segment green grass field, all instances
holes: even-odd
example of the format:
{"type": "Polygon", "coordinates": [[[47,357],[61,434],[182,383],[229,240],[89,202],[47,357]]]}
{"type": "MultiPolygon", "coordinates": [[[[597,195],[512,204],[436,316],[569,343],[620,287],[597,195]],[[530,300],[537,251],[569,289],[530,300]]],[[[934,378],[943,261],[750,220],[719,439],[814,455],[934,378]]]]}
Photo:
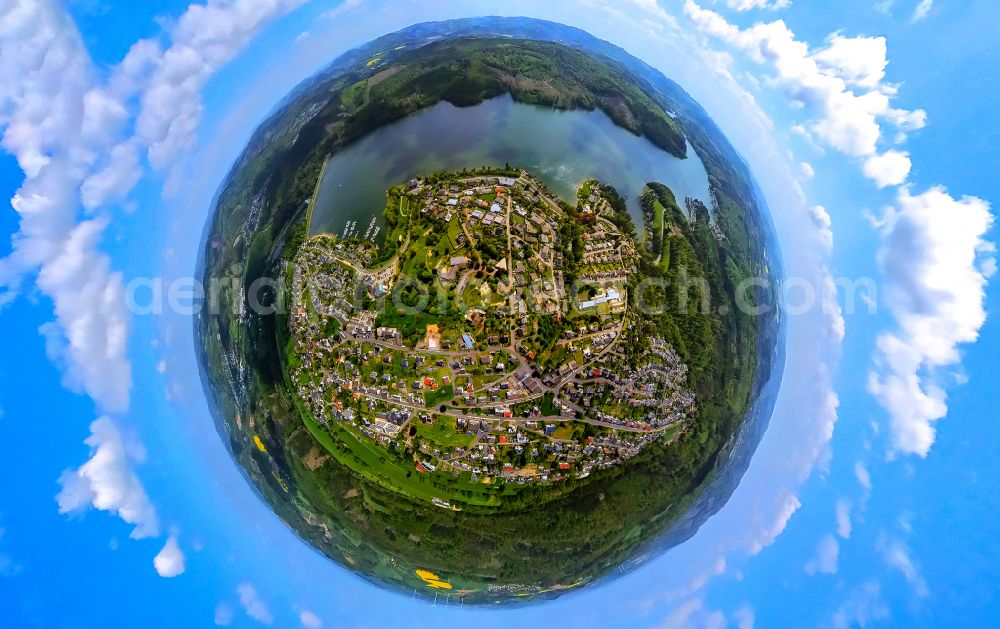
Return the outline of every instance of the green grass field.
{"type": "Polygon", "coordinates": [[[663,433],[663,438],[667,441],[669,441],[676,437],[683,429],[683,424],[675,424],[668,427],[663,433]]]}
{"type": "Polygon", "coordinates": [[[658,199],[654,199],[654,216],[652,226],[653,231],[662,235],[664,224],[664,215],[665,209],[658,199]]]}
{"type": "Polygon", "coordinates": [[[554,395],[550,392],[546,392],[543,397],[541,402],[539,408],[543,416],[558,416],[560,413],[560,409],[554,402],[554,395]]]}
{"type": "Polygon", "coordinates": [[[566,440],[567,439],[571,439],[573,435],[573,427],[568,424],[564,424],[555,430],[552,435],[553,438],[566,440]]]}
{"type": "Polygon", "coordinates": [[[446,447],[467,447],[472,441],[474,437],[465,434],[457,431],[454,419],[444,416],[440,416],[435,419],[433,424],[425,424],[419,423],[415,425],[417,433],[421,438],[446,447]]]}
{"type": "Polygon", "coordinates": [[[454,390],[452,385],[447,385],[441,387],[435,391],[429,391],[424,394],[425,403],[429,407],[433,407],[451,400],[454,396],[454,390]]]}
{"type": "Polygon", "coordinates": [[[372,482],[416,499],[427,501],[437,498],[457,503],[496,507],[503,503],[496,492],[486,492],[482,484],[463,483],[459,480],[449,479],[447,483],[437,483],[434,475],[422,474],[400,461],[394,460],[384,452],[380,453],[371,445],[344,426],[332,424],[329,431],[319,426],[305,410],[300,408],[300,413],[308,430],[326,450],[340,462],[372,482]],[[471,496],[461,494],[463,490],[472,492],[471,496]],[[343,445],[338,444],[333,436],[342,441],[343,445]]]}

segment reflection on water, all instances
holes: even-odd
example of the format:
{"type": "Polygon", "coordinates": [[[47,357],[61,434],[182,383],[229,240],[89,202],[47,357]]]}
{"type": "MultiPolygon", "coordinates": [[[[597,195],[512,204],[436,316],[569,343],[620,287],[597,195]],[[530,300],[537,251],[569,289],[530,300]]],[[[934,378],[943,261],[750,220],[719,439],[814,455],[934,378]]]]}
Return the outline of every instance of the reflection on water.
{"type": "Polygon", "coordinates": [[[628,200],[630,211],[639,226],[642,217],[637,201],[646,182],[659,180],[672,188],[681,204],[684,196],[693,196],[708,203],[708,176],[701,161],[689,145],[687,159],[680,160],[615,124],[602,111],[565,111],[517,103],[507,94],[472,107],[458,108],[445,102],[383,128],[337,153],[330,161],[321,184],[311,228],[313,233],[329,232],[340,234],[348,221],[355,221],[362,235],[371,217],[383,209],[386,189],[412,177],[438,170],[456,170],[464,167],[516,165],[531,170],[564,199],[571,200],[579,183],[592,176],[615,186],[628,200]]]}

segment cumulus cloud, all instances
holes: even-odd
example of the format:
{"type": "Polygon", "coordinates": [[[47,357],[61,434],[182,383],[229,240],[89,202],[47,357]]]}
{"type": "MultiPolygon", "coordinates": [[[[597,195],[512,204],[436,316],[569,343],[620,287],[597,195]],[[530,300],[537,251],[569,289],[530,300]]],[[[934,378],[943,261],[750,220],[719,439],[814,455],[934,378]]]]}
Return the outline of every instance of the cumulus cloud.
{"type": "Polygon", "coordinates": [[[37,284],[44,292],[55,297],[54,309],[62,334],[51,341],[49,347],[57,348],[55,355],[64,372],[64,383],[72,389],[85,392],[105,410],[119,412],[128,410],[131,381],[131,367],[126,355],[129,319],[125,302],[122,274],[112,271],[110,259],[98,251],[98,244],[108,222],[106,218],[81,221],[65,235],[61,251],[50,259],[39,271],[37,284]]]}
{"type": "Polygon", "coordinates": [[[234,612],[232,608],[229,604],[223,602],[218,604],[215,610],[214,617],[214,624],[218,626],[228,626],[232,623],[234,616],[234,612]]]}
{"type": "Polygon", "coordinates": [[[812,57],[817,63],[819,68],[844,80],[848,85],[865,88],[878,88],[883,80],[888,62],[886,41],[884,37],[847,37],[835,35],[828,39],[826,47],[814,53],[812,57]]]}
{"type": "Polygon", "coordinates": [[[846,539],[850,537],[852,531],[851,512],[851,503],[845,499],[839,499],[836,504],[836,511],[837,533],[841,538],[846,539]]]}
{"type": "Polygon", "coordinates": [[[237,592],[240,602],[247,616],[263,624],[272,624],[274,620],[273,615],[269,608],[259,597],[253,585],[248,582],[243,582],[237,588],[237,592]]]}
{"type": "Polygon", "coordinates": [[[832,250],[834,244],[831,218],[825,207],[818,205],[814,205],[809,208],[809,215],[826,254],[829,254],[832,250]]]}
{"type": "Polygon", "coordinates": [[[657,0],[623,0],[617,4],[622,7],[633,7],[655,18],[664,22],[672,23],[674,19],[660,4],[657,0]]]}
{"type": "Polygon", "coordinates": [[[852,590],[845,601],[835,612],[832,619],[833,626],[842,629],[849,627],[864,627],[889,617],[889,609],[882,596],[880,584],[876,581],[869,580],[852,590]]]}
{"type": "Polygon", "coordinates": [[[736,11],[741,12],[747,11],[753,9],[764,9],[777,10],[785,8],[791,4],[791,0],[725,0],[726,6],[736,11]]]}
{"type": "Polygon", "coordinates": [[[891,11],[894,0],[879,0],[873,4],[873,9],[878,12],[884,15],[891,15],[891,11]]]}
{"type": "Polygon", "coordinates": [[[726,626],[726,618],[720,611],[708,609],[700,598],[692,598],[676,607],[661,625],[665,629],[681,629],[693,627],[703,627],[707,629],[721,629],[726,626]]]}
{"type": "Polygon", "coordinates": [[[813,166],[808,162],[803,161],[800,165],[800,168],[803,174],[807,179],[811,179],[814,177],[815,173],[813,166]]]}
{"type": "MultiPolygon", "coordinates": [[[[194,4],[167,30],[171,44],[163,49],[157,40],[140,40],[102,83],[68,13],[58,3],[18,0],[6,3],[0,21],[0,146],[15,157],[25,177],[10,204],[20,217],[9,255],[0,261],[0,308],[18,295],[26,278],[37,273],[37,286],[52,302],[56,320],[41,327],[49,354],[63,370],[65,385],[89,395],[103,412],[122,413],[128,410],[132,368],[126,355],[129,324],[121,273],[112,270],[110,258],[99,250],[101,237],[111,221],[105,206],[124,199],[143,175],[142,151],[158,168],[166,165],[193,141],[201,111],[200,91],[212,73],[234,56],[268,21],[296,7],[302,0],[210,0],[205,4],[194,4]]],[[[64,478],[60,510],[73,510],[91,502],[98,508],[116,512],[137,526],[133,536],[156,535],[155,515],[125,456],[115,426],[106,418],[94,423],[88,442],[96,449],[94,460],[64,478]]]]}
{"type": "Polygon", "coordinates": [[[882,244],[878,258],[887,279],[886,299],[896,323],[895,329],[878,336],[876,364],[869,380],[869,389],[889,413],[893,450],[926,456],[935,438],[933,423],[947,414],[946,393],[942,380],[943,372],[960,364],[960,345],[975,341],[986,317],[984,301],[988,267],[983,264],[992,258],[992,246],[982,239],[992,223],[989,203],[974,197],[953,198],[942,187],[934,187],[921,194],[912,194],[908,186],[900,189],[895,207],[887,211],[881,223],[882,244]]]}
{"type": "Polygon", "coordinates": [[[888,62],[885,39],[881,37],[845,37],[839,34],[832,35],[821,49],[811,49],[807,43],[800,41],[782,20],[755,24],[745,29],[740,29],[715,12],[702,8],[692,0],[685,0],[684,12],[699,29],[746,53],[753,61],[770,66],[774,71],[773,83],[781,87],[792,100],[802,106],[810,117],[809,125],[802,128],[812,137],[841,152],[853,157],[866,158],[877,154],[883,124],[894,125],[900,133],[920,128],[925,125],[926,115],[922,110],[910,111],[893,107],[891,102],[897,88],[884,82],[885,68],[888,62]]]}
{"type": "Polygon", "coordinates": [[[0,305],[15,297],[26,275],[38,271],[38,286],[52,301],[57,321],[46,330],[66,336],[49,347],[58,347],[68,383],[92,396],[102,409],[119,412],[127,407],[131,373],[124,349],[128,328],[120,275],[111,272],[109,259],[95,248],[107,221],[99,218],[77,223],[79,188],[86,173],[96,165],[100,146],[94,145],[122,123],[122,106],[107,95],[93,89],[90,60],[69,17],[51,3],[19,2],[11,6],[0,21],[0,126],[3,130],[2,147],[16,158],[26,177],[10,203],[20,220],[18,233],[12,238],[11,254],[0,261],[0,305]]]}
{"type": "Polygon", "coordinates": [[[855,478],[864,491],[866,495],[870,493],[873,487],[869,471],[861,461],[857,461],[855,465],[854,470],[855,478]]]}
{"type": "Polygon", "coordinates": [[[864,175],[874,181],[878,188],[900,185],[905,182],[910,172],[911,164],[908,153],[895,150],[888,150],[883,153],[870,156],[864,161],[863,170],[864,175]]]}
{"type": "Polygon", "coordinates": [[[837,573],[839,552],[839,545],[832,535],[826,535],[820,542],[817,547],[815,556],[805,565],[805,570],[808,574],[813,575],[818,573],[823,574],[832,574],[837,573]]]}
{"type": "Polygon", "coordinates": [[[236,0],[229,2],[211,0],[206,4],[192,4],[170,29],[170,46],[157,54],[157,47],[146,42],[130,51],[128,62],[140,67],[148,64],[151,68],[149,78],[141,88],[141,108],[135,125],[136,135],[148,149],[148,159],[155,168],[167,166],[179,153],[192,145],[202,113],[201,92],[208,79],[248,43],[266,23],[300,5],[305,0],[236,0]]]}
{"type": "MultiPolygon", "coordinates": [[[[13,576],[19,573],[22,567],[6,552],[0,552],[0,577],[8,577],[13,576]]],[[[7,531],[0,525],[0,541],[2,541],[7,531]]]]}
{"type": "Polygon", "coordinates": [[[911,556],[908,547],[900,540],[882,533],[877,543],[877,547],[887,565],[901,573],[918,597],[925,597],[930,593],[917,565],[911,556]]]}
{"type": "Polygon", "coordinates": [[[305,609],[300,612],[299,616],[301,624],[308,629],[320,629],[324,623],[315,613],[307,609],[305,609]]]}
{"type": "Polygon", "coordinates": [[[105,411],[125,411],[131,379],[125,352],[128,316],[122,300],[122,277],[110,270],[110,261],[97,247],[107,219],[89,219],[78,225],[80,207],[93,212],[125,197],[141,177],[140,148],[146,148],[151,162],[162,167],[192,142],[200,115],[200,91],[211,74],[238,52],[264,23],[300,4],[300,0],[210,2],[191,6],[170,29],[171,45],[163,51],[152,39],[138,42],[112,73],[107,86],[99,85],[90,59],[68,14],[53,2],[14,2],[0,20],[0,122],[3,149],[15,156],[26,178],[10,203],[20,217],[19,232],[12,238],[12,254],[0,261],[0,305],[15,297],[26,275],[38,271],[40,289],[54,301],[57,331],[67,336],[63,364],[76,387],[87,391],[105,411]],[[133,137],[120,141],[130,116],[127,105],[136,94],[140,104],[133,137]]]}
{"type": "Polygon", "coordinates": [[[732,624],[738,629],[753,629],[755,622],[755,611],[750,607],[745,605],[740,607],[733,613],[732,624]]]}
{"type": "Polygon", "coordinates": [[[155,569],[160,576],[166,578],[171,578],[181,575],[185,570],[185,556],[179,546],[176,534],[171,534],[161,551],[154,558],[154,565],[155,569]]]}
{"type": "Polygon", "coordinates": [[[61,490],[56,498],[61,514],[77,513],[91,507],[116,514],[135,527],[129,537],[136,539],[159,536],[159,520],[155,509],[149,500],[141,482],[133,470],[133,465],[142,461],[144,453],[136,447],[128,447],[116,425],[105,416],[94,421],[90,427],[91,435],[84,441],[91,449],[91,458],[77,469],[65,471],[59,480],[61,490]]]}
{"type": "Polygon", "coordinates": [[[920,1],[915,8],[911,18],[911,22],[914,23],[924,20],[928,15],[933,5],[933,0],[920,0],[920,1]]]}
{"type": "Polygon", "coordinates": [[[343,0],[340,4],[333,8],[326,11],[322,14],[322,18],[330,19],[338,17],[355,9],[363,5],[368,0],[343,0]]]}
{"type": "Polygon", "coordinates": [[[100,208],[111,202],[117,202],[123,200],[139,181],[142,174],[138,144],[132,140],[117,145],[112,149],[104,166],[84,181],[81,188],[81,199],[84,207],[91,211],[100,208]]]}
{"type": "Polygon", "coordinates": [[[889,412],[894,450],[926,455],[935,438],[932,423],[947,414],[946,393],[941,373],[960,364],[959,345],[975,341],[985,318],[983,303],[985,283],[997,268],[991,247],[983,238],[992,221],[987,202],[972,197],[954,198],[938,186],[914,196],[906,185],[911,166],[909,155],[900,149],[878,150],[884,126],[895,127],[897,140],[926,124],[926,112],[892,107],[896,86],[885,82],[887,52],[884,38],[831,35],[818,51],[796,37],[782,20],[741,28],[690,0],[685,1],[684,12],[700,30],[720,39],[774,70],[773,81],[808,112],[812,120],[802,129],[808,136],[861,161],[863,173],[879,187],[901,186],[895,208],[887,212],[881,224],[879,260],[888,281],[889,293],[888,306],[897,328],[878,337],[875,368],[869,379],[869,390],[889,412]]]}
{"type": "Polygon", "coordinates": [[[754,538],[750,540],[747,546],[748,552],[752,555],[758,554],[766,547],[773,543],[786,527],[793,514],[801,507],[801,503],[797,495],[790,491],[777,498],[777,508],[773,511],[774,515],[770,522],[760,526],[754,538]]]}

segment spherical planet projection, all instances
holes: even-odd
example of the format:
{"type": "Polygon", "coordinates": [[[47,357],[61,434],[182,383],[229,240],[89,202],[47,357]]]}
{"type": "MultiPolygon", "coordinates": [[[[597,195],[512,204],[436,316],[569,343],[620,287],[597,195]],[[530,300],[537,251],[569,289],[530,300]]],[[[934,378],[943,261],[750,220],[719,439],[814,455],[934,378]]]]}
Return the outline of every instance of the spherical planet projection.
{"type": "Polygon", "coordinates": [[[197,325],[205,386],[231,455],[269,506],[299,536],[336,563],[380,585],[469,604],[518,602],[553,597],[624,572],[687,538],[728,499],[743,473],[769,418],[783,357],[776,293],[780,274],[769,218],[748,168],[700,106],[675,83],[622,50],[575,28],[523,18],[483,18],[417,25],[351,50],[295,89],[259,127],[221,187],[208,225],[201,264],[211,298],[197,325]]]}

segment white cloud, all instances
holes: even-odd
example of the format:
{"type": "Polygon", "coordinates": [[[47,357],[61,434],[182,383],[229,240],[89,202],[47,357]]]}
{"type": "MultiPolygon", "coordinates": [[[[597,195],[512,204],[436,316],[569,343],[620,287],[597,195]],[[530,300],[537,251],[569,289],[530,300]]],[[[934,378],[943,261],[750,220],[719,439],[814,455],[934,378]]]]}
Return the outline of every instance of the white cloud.
{"type": "Polygon", "coordinates": [[[790,6],[792,0],[725,0],[726,6],[736,11],[741,12],[747,11],[753,9],[761,9],[778,10],[790,6]]]}
{"type": "Polygon", "coordinates": [[[795,134],[800,136],[811,142],[813,141],[812,135],[803,125],[799,124],[795,124],[790,127],[790,131],[795,134]]]}
{"type": "Polygon", "coordinates": [[[80,112],[83,108],[83,98],[88,89],[89,63],[81,41],[67,15],[52,4],[33,2],[18,2],[7,6],[0,25],[0,46],[5,52],[0,59],[0,121],[4,127],[3,148],[15,156],[20,166],[30,178],[37,177],[56,157],[52,148],[62,145],[64,133],[68,131],[78,138],[80,133],[80,112]]]}
{"type": "Polygon", "coordinates": [[[185,571],[185,556],[178,544],[176,534],[171,534],[161,551],[154,558],[154,566],[157,572],[161,577],[170,578],[178,576],[185,571]]]}
{"type": "Polygon", "coordinates": [[[855,465],[854,470],[855,478],[864,491],[866,495],[870,493],[873,487],[869,471],[861,461],[857,461],[855,465]]]}
{"type": "MultiPolygon", "coordinates": [[[[821,299],[821,307],[826,315],[827,331],[831,338],[835,339],[839,345],[843,340],[846,334],[846,322],[843,316],[843,311],[839,299],[837,280],[831,274],[828,269],[824,269],[825,273],[820,279],[821,299]]],[[[825,238],[824,247],[829,247],[832,242],[832,236],[825,238]]],[[[833,396],[828,402],[839,406],[839,398],[833,396]]],[[[861,292],[862,299],[869,294],[866,292],[861,292]]],[[[819,238],[824,238],[822,231],[819,238]]]]}
{"type": "Polygon", "coordinates": [[[900,572],[904,577],[918,597],[926,597],[929,593],[927,586],[915,562],[910,555],[909,549],[901,540],[882,534],[877,543],[877,548],[881,553],[886,564],[900,572]]]}
{"type": "MultiPolygon", "coordinates": [[[[800,482],[804,481],[816,467],[824,468],[828,463],[830,458],[829,445],[837,419],[837,410],[839,406],[839,398],[832,389],[830,369],[825,363],[816,364],[814,377],[819,386],[812,394],[810,405],[812,428],[807,439],[803,439],[795,452],[788,454],[791,469],[800,482]]],[[[823,316],[823,322],[831,334],[835,346],[839,347],[843,321],[837,309],[823,316]]],[[[826,271],[821,269],[821,278],[817,281],[825,281],[826,271]]],[[[787,510],[787,502],[795,496],[785,498],[787,510]]],[[[795,504],[796,509],[801,505],[795,504]]]]}
{"type": "Polygon", "coordinates": [[[863,170],[865,176],[874,181],[878,188],[900,185],[905,182],[910,172],[911,164],[908,153],[890,149],[883,153],[870,156],[864,161],[863,170]]]}
{"type": "MultiPolygon", "coordinates": [[[[980,271],[986,279],[990,279],[997,273],[998,267],[997,261],[995,257],[987,257],[980,263],[980,271]]],[[[984,248],[980,253],[986,253],[984,248]]],[[[2,417],[1,413],[0,417],[2,417]]]]}
{"type": "Polygon", "coordinates": [[[726,618],[720,611],[707,609],[703,601],[699,598],[693,598],[675,607],[668,617],[660,625],[665,629],[685,629],[693,627],[701,627],[707,629],[723,629],[726,625],[726,618]]]}
{"type": "Polygon", "coordinates": [[[816,550],[816,556],[808,562],[805,567],[805,571],[811,575],[819,573],[822,574],[836,574],[838,566],[839,545],[832,535],[826,535],[819,543],[816,550]]]}
{"type": "Polygon", "coordinates": [[[933,5],[933,0],[920,0],[920,1],[915,8],[911,18],[911,22],[914,23],[924,20],[928,15],[933,5]]]}
{"type": "Polygon", "coordinates": [[[825,252],[828,254],[832,251],[834,242],[833,232],[831,227],[832,223],[828,212],[822,205],[814,205],[809,208],[809,214],[825,252]]]}
{"type": "Polygon", "coordinates": [[[228,604],[223,602],[217,605],[214,615],[214,624],[218,626],[228,626],[233,622],[234,614],[232,607],[228,604]]]}
{"type": "Polygon", "coordinates": [[[101,408],[119,413],[128,409],[131,383],[131,367],[126,355],[129,318],[125,303],[122,273],[112,271],[110,259],[98,251],[98,244],[108,222],[106,217],[79,222],[64,236],[62,250],[41,267],[36,284],[46,293],[54,297],[54,309],[62,334],[51,339],[58,349],[58,358],[64,371],[64,383],[72,389],[86,392],[101,408]]]}
{"type": "Polygon", "coordinates": [[[131,377],[125,349],[129,318],[122,297],[122,275],[111,271],[110,261],[97,247],[108,218],[79,220],[80,206],[95,212],[107,203],[123,199],[141,177],[140,148],[148,147],[150,160],[161,166],[192,141],[200,112],[200,91],[211,73],[231,58],[267,21],[299,4],[299,0],[270,0],[266,2],[209,0],[206,5],[192,5],[169,31],[174,45],[162,52],[154,41],[140,41],[111,73],[107,88],[99,85],[89,57],[69,15],[54,2],[13,2],[0,21],[0,121],[3,148],[17,158],[26,178],[10,203],[20,217],[19,231],[12,240],[12,254],[0,261],[0,305],[15,297],[25,276],[38,271],[38,285],[53,302],[57,325],[46,330],[66,336],[50,346],[58,347],[69,385],[87,392],[104,411],[126,411],[131,377]],[[136,138],[117,141],[130,116],[126,104],[137,93],[141,104],[135,126],[136,138]]]}
{"type": "Polygon", "coordinates": [[[953,198],[942,188],[936,187],[916,196],[906,186],[899,191],[896,207],[887,211],[881,223],[882,245],[879,252],[879,261],[888,281],[886,300],[896,322],[895,329],[878,336],[876,364],[869,380],[869,389],[889,413],[893,450],[926,456],[935,438],[933,423],[947,414],[946,393],[941,377],[944,370],[957,367],[960,361],[959,345],[976,341],[986,317],[984,306],[986,277],[982,263],[992,258],[991,247],[982,239],[993,221],[988,202],[973,197],[953,198]]]}
{"type": "MultiPolygon", "coordinates": [[[[192,142],[200,115],[200,91],[212,73],[234,56],[267,22],[301,4],[301,0],[213,0],[193,5],[167,30],[172,43],[165,51],[152,39],[136,43],[103,86],[69,14],[58,3],[17,0],[6,3],[0,21],[0,146],[15,157],[25,176],[10,204],[19,216],[19,229],[12,239],[11,253],[0,261],[0,308],[18,295],[26,277],[37,273],[37,286],[52,302],[56,321],[41,326],[47,350],[64,371],[64,384],[89,395],[103,412],[121,413],[128,410],[132,368],[126,356],[129,325],[121,274],[112,270],[110,258],[99,250],[100,239],[110,220],[103,206],[124,199],[142,176],[141,150],[146,150],[153,165],[164,166],[192,142]],[[137,113],[133,130],[129,118],[137,113]]],[[[62,510],[78,509],[91,500],[96,508],[114,511],[137,526],[133,536],[155,535],[155,514],[125,455],[116,449],[116,430],[109,420],[97,420],[89,442],[98,449],[93,460],[75,472],[64,475],[60,503],[62,510]]]]}
{"type": "Polygon", "coordinates": [[[315,613],[306,609],[300,612],[299,616],[301,624],[308,629],[320,629],[324,623],[315,613]]]}
{"type": "Polygon", "coordinates": [[[793,492],[787,492],[782,496],[778,497],[773,519],[768,523],[760,527],[756,534],[749,542],[747,546],[748,552],[752,555],[758,554],[766,547],[773,543],[784,530],[792,516],[802,506],[799,499],[793,492]]]}
{"type": "Polygon", "coordinates": [[[847,599],[837,610],[833,616],[833,626],[839,629],[845,629],[849,627],[865,627],[871,624],[889,617],[889,610],[881,594],[881,587],[877,581],[869,580],[850,592],[847,599]]]}
{"type": "Polygon", "coordinates": [[[807,128],[812,137],[849,156],[863,158],[876,155],[884,124],[892,124],[902,132],[920,128],[925,124],[926,114],[921,110],[912,111],[895,108],[890,104],[897,88],[884,82],[885,68],[888,62],[885,39],[881,37],[845,37],[835,33],[821,49],[811,49],[807,43],[800,41],[782,20],[755,24],[745,29],[738,28],[717,13],[702,8],[692,0],[686,0],[683,10],[699,29],[746,53],[753,61],[771,66],[775,73],[772,83],[781,87],[792,101],[800,105],[811,118],[807,128]]]}
{"type": "Polygon", "coordinates": [[[108,202],[115,202],[123,200],[141,178],[142,172],[139,155],[139,148],[136,142],[128,141],[117,145],[111,151],[104,167],[86,179],[83,183],[81,189],[81,199],[85,208],[92,210],[105,206],[108,202]]]}
{"type": "Polygon", "coordinates": [[[110,271],[110,260],[95,248],[107,220],[91,219],[77,225],[79,186],[96,161],[100,146],[94,145],[122,123],[122,107],[106,94],[93,89],[90,60],[69,17],[53,3],[18,2],[0,20],[0,125],[3,129],[2,147],[15,156],[26,177],[10,203],[20,217],[19,231],[12,239],[12,252],[0,262],[0,305],[15,298],[25,275],[39,271],[38,286],[53,302],[57,322],[47,330],[67,337],[52,346],[60,348],[67,381],[77,389],[87,391],[104,410],[121,411],[127,407],[131,371],[124,352],[129,320],[123,304],[121,276],[110,271]]]}
{"type": "Polygon", "coordinates": [[[81,135],[89,144],[100,145],[108,143],[116,138],[126,125],[129,117],[129,112],[117,94],[97,86],[89,88],[83,96],[82,109],[81,135]]]}
{"type": "Polygon", "coordinates": [[[90,507],[115,513],[126,522],[135,526],[130,536],[135,539],[159,536],[159,521],[155,509],[150,502],[142,485],[132,468],[133,464],[141,462],[144,453],[127,446],[119,430],[110,419],[103,417],[94,421],[90,426],[91,434],[84,442],[91,447],[91,458],[77,469],[64,472],[59,481],[62,488],[56,498],[60,513],[67,514],[82,511],[90,507]]]}
{"type": "MultiPolygon", "coordinates": [[[[0,552],[0,577],[8,577],[16,575],[21,571],[21,567],[10,555],[5,552],[0,552]]],[[[2,541],[7,531],[0,525],[0,541],[2,541]]]]}
{"type": "Polygon", "coordinates": [[[813,166],[808,162],[804,161],[800,163],[800,168],[803,174],[807,179],[811,179],[814,177],[815,173],[813,166]]]}
{"type": "Polygon", "coordinates": [[[170,29],[170,46],[158,54],[151,54],[148,44],[141,49],[133,48],[129,54],[138,56],[137,66],[147,62],[152,68],[147,81],[141,87],[141,106],[135,126],[136,135],[148,148],[148,159],[155,168],[165,167],[181,152],[192,146],[202,113],[201,90],[212,75],[230,60],[271,20],[302,4],[303,0],[236,0],[229,2],[210,0],[206,5],[192,4],[170,29]]]}
{"type": "Polygon", "coordinates": [[[253,585],[247,582],[243,582],[237,588],[237,593],[242,607],[247,616],[263,624],[272,624],[274,620],[273,615],[268,607],[259,597],[253,585]]]}
{"type": "Polygon", "coordinates": [[[365,4],[368,0],[344,0],[337,6],[324,12],[321,17],[328,19],[336,18],[357,8],[365,4]]]}
{"type": "Polygon", "coordinates": [[[851,503],[845,499],[839,499],[836,504],[837,534],[844,539],[848,539],[852,533],[851,510],[851,503]]]}
{"type": "Polygon", "coordinates": [[[755,611],[750,607],[745,605],[738,608],[733,614],[733,625],[738,629],[753,629],[755,622],[755,611]]]}
{"type": "Polygon", "coordinates": [[[894,0],[879,0],[873,4],[873,8],[875,11],[887,16],[890,15],[894,0]]]}
{"type": "Polygon", "coordinates": [[[669,14],[656,0],[621,0],[618,5],[627,5],[644,12],[663,22],[674,23],[674,17],[669,14]]]}
{"type": "Polygon", "coordinates": [[[888,63],[886,41],[884,37],[846,37],[836,34],[829,38],[826,47],[814,53],[812,57],[821,69],[844,80],[848,85],[870,89],[879,87],[885,75],[885,69],[888,63]]]}
{"type": "MultiPolygon", "coordinates": [[[[987,202],[974,198],[954,199],[939,187],[915,196],[904,186],[899,193],[896,206],[880,223],[882,241],[879,258],[889,284],[888,306],[897,324],[896,330],[879,335],[875,368],[869,379],[869,390],[889,412],[895,450],[926,455],[935,438],[932,422],[946,415],[947,406],[941,371],[959,366],[959,344],[974,342],[985,319],[983,300],[985,282],[996,270],[996,262],[983,237],[992,222],[987,202]]],[[[926,125],[925,111],[895,108],[890,104],[898,88],[884,82],[887,54],[884,38],[831,36],[821,50],[811,50],[781,20],[740,29],[715,12],[702,9],[692,0],[685,0],[684,11],[700,30],[724,41],[775,70],[774,82],[813,116],[807,130],[809,135],[848,155],[861,159],[863,173],[881,187],[905,184],[911,167],[907,152],[891,149],[879,153],[878,146],[885,124],[896,127],[897,140],[905,140],[905,133],[926,125]]]]}

